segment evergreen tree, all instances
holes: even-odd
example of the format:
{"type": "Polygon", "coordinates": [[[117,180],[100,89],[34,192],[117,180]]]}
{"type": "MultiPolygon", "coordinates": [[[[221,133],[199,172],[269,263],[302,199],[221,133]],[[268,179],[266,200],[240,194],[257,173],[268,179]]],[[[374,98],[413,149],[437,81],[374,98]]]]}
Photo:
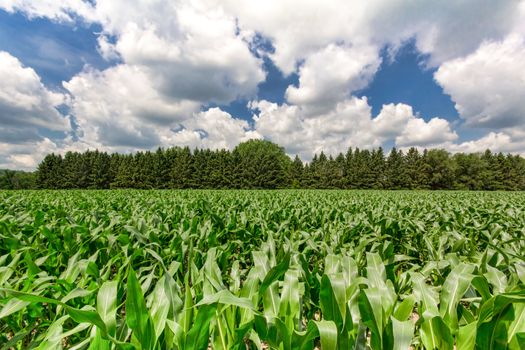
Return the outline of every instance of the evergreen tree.
{"type": "Polygon", "coordinates": [[[394,147],[391,151],[387,158],[386,165],[386,176],[387,188],[392,189],[402,189],[407,187],[408,179],[406,175],[404,164],[404,158],[403,153],[400,149],[399,151],[394,147]]]}
{"type": "Polygon", "coordinates": [[[335,159],[330,159],[330,168],[329,175],[331,179],[330,186],[332,188],[338,188],[340,189],[345,188],[345,156],[340,152],[335,159]]]}
{"type": "Polygon", "coordinates": [[[169,187],[170,175],[170,167],[166,157],[165,152],[162,148],[158,148],[154,154],[152,154],[152,162],[154,183],[154,187],[160,189],[164,189],[169,187]]]}
{"type": "Polygon", "coordinates": [[[387,179],[385,172],[385,159],[383,150],[380,146],[377,150],[373,150],[371,154],[369,170],[370,168],[370,175],[371,173],[370,180],[371,182],[370,187],[376,189],[380,189],[385,187],[387,179]]]}
{"type": "Polygon", "coordinates": [[[447,151],[440,149],[425,150],[421,156],[416,148],[409,149],[406,155],[393,147],[386,160],[382,148],[372,150],[348,149],[346,156],[340,153],[334,158],[322,152],[315,154],[310,163],[304,164],[297,155],[292,162],[280,146],[268,141],[253,140],[239,144],[233,151],[223,150],[196,149],[192,153],[189,147],[158,148],[155,152],[147,151],[124,155],[89,150],[82,153],[68,151],[65,156],[50,154],[45,157],[34,174],[0,170],[0,188],[29,188],[33,187],[54,189],[63,188],[243,188],[369,188],[416,189],[525,190],[525,159],[518,155],[493,154],[489,149],[482,154],[468,154],[458,153],[452,156],[447,151]]]}
{"type": "Polygon", "coordinates": [[[374,176],[370,167],[372,163],[371,159],[371,153],[368,149],[363,150],[355,149],[354,156],[354,160],[352,164],[353,181],[352,188],[363,189],[368,189],[372,187],[373,180],[374,176]]]}
{"type": "Polygon", "coordinates": [[[354,172],[353,165],[354,157],[353,148],[349,147],[345,156],[344,175],[344,182],[345,188],[352,188],[354,181],[354,172]]]}
{"type": "Polygon", "coordinates": [[[110,168],[111,164],[110,161],[110,157],[107,153],[96,150],[92,155],[90,176],[89,187],[97,189],[104,189],[109,188],[111,180],[110,177],[110,168]]]}
{"type": "Polygon", "coordinates": [[[321,174],[320,167],[322,166],[319,160],[318,154],[314,154],[314,156],[311,161],[309,165],[309,169],[308,169],[310,173],[309,175],[310,180],[309,187],[312,188],[320,188],[321,182],[321,174]]]}
{"type": "Polygon", "coordinates": [[[302,181],[302,188],[315,188],[314,185],[313,173],[311,169],[311,162],[310,164],[306,163],[308,164],[304,164],[303,174],[302,181]]]}
{"type": "Polygon", "coordinates": [[[482,172],[481,176],[483,184],[483,190],[494,190],[497,188],[497,184],[495,184],[495,163],[494,157],[491,151],[487,149],[481,157],[482,163],[482,172]]]}
{"type": "Polygon", "coordinates": [[[291,188],[301,188],[303,184],[304,168],[303,163],[299,157],[300,156],[296,155],[290,169],[291,188]]]}
{"type": "Polygon", "coordinates": [[[415,147],[411,147],[408,151],[404,158],[404,164],[406,179],[406,185],[408,189],[424,189],[428,188],[428,183],[425,169],[425,165],[422,157],[419,152],[415,147]]]}
{"type": "Polygon", "coordinates": [[[171,183],[173,188],[183,189],[187,188],[191,188],[193,185],[193,158],[189,147],[182,148],[176,148],[176,154],[175,161],[172,166],[171,171],[171,183]]]}
{"type": "Polygon", "coordinates": [[[118,169],[115,176],[114,182],[112,183],[112,187],[119,188],[134,188],[133,177],[133,173],[135,170],[134,163],[133,165],[134,157],[131,155],[122,155],[119,163],[118,164],[118,169]]]}
{"type": "Polygon", "coordinates": [[[37,170],[37,188],[55,189],[63,188],[63,177],[64,173],[62,156],[52,153],[44,157],[37,170]]]}

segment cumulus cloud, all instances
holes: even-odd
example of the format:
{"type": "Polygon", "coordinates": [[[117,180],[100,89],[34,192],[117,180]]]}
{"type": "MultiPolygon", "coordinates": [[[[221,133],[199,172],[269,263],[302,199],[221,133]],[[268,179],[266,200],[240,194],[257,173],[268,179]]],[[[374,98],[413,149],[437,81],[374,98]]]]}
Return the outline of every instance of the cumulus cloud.
{"type": "Polygon", "coordinates": [[[31,68],[23,66],[19,60],[6,52],[0,51],[0,80],[3,86],[0,90],[0,123],[2,127],[0,134],[0,141],[7,139],[13,142],[13,137],[21,141],[38,138],[35,131],[39,128],[43,128],[56,131],[70,131],[70,125],[69,118],[63,116],[55,109],[66,102],[66,96],[61,93],[51,91],[44,86],[36,72],[31,68]]]}
{"type": "Polygon", "coordinates": [[[162,143],[166,145],[183,145],[195,148],[226,149],[233,149],[238,143],[253,139],[263,138],[260,134],[250,129],[248,123],[244,120],[237,119],[219,108],[211,108],[195,114],[194,117],[185,122],[182,130],[175,133],[170,132],[166,133],[161,131],[162,143]]]}
{"type": "MultiPolygon", "coordinates": [[[[162,1],[143,2],[115,1],[98,1],[96,7],[96,13],[104,31],[99,38],[99,50],[105,58],[122,60],[120,64],[102,71],[90,69],[80,73],[63,85],[72,94],[72,109],[79,126],[79,137],[88,144],[104,147],[150,148],[156,145],[165,145],[180,141],[186,144],[211,144],[213,137],[202,138],[197,134],[189,131],[194,124],[200,122],[198,110],[211,103],[228,103],[242,96],[253,97],[257,90],[257,85],[266,78],[262,66],[262,60],[252,55],[249,48],[249,34],[238,30],[234,17],[219,10],[215,10],[206,3],[183,1],[177,3],[162,1]],[[185,128],[183,132],[172,133],[180,127],[185,128]]],[[[211,117],[202,119],[211,123],[217,120],[211,117]]]]}
{"type": "Polygon", "coordinates": [[[141,67],[126,65],[119,65],[102,72],[91,70],[78,75],[63,85],[73,96],[71,105],[77,121],[79,134],[83,142],[92,147],[122,150],[149,149],[160,145],[164,146],[185,145],[193,147],[230,148],[248,138],[257,137],[254,133],[249,131],[249,126],[246,121],[233,118],[231,115],[217,108],[211,108],[206,111],[199,111],[200,103],[184,99],[177,99],[164,95],[155,89],[155,85],[150,76],[141,67]]]}
{"type": "Polygon", "coordinates": [[[242,27],[254,29],[271,39],[276,50],[270,56],[287,75],[295,70],[297,62],[331,43],[338,42],[351,43],[355,45],[370,44],[380,47],[386,44],[397,45],[411,38],[415,38],[418,49],[429,56],[430,64],[437,65],[446,60],[464,55],[476,49],[480,43],[488,38],[497,39],[506,35],[520,20],[517,8],[520,3],[512,0],[493,1],[489,0],[470,0],[458,2],[446,1],[437,2],[429,1],[378,0],[364,1],[335,0],[323,2],[322,7],[316,0],[270,0],[258,2],[240,2],[233,0],[220,1],[228,10],[236,14],[242,27]]]}
{"type": "Polygon", "coordinates": [[[457,140],[457,135],[446,120],[439,118],[433,118],[427,122],[414,114],[410,106],[403,104],[395,104],[384,105],[378,116],[373,118],[367,99],[353,97],[337,104],[330,112],[313,116],[305,114],[300,106],[284,104],[280,105],[267,101],[254,101],[249,104],[254,111],[255,131],[264,137],[284,146],[290,155],[298,154],[304,159],[310,159],[314,153],[324,152],[333,155],[344,151],[349,147],[372,148],[378,147],[388,141],[394,141],[396,146],[402,147],[415,145],[424,147],[429,146],[447,146],[452,141],[457,140]]]}
{"type": "Polygon", "coordinates": [[[491,132],[477,140],[467,141],[457,145],[450,145],[448,148],[456,152],[482,152],[488,149],[494,152],[511,152],[522,151],[524,148],[525,142],[514,142],[509,134],[501,132],[491,132]]]}
{"type": "Polygon", "coordinates": [[[380,112],[373,122],[374,128],[377,135],[386,139],[389,139],[394,137],[402,132],[409,120],[415,119],[412,107],[403,103],[395,104],[391,103],[383,106],[380,112]]]}
{"type": "Polygon", "coordinates": [[[452,131],[449,123],[447,120],[440,118],[431,118],[428,122],[420,118],[413,118],[409,120],[401,134],[395,138],[396,145],[403,146],[422,146],[427,147],[434,146],[434,147],[442,145],[444,143],[456,140],[458,136],[456,132],[452,131]]]}
{"type": "Polygon", "coordinates": [[[436,80],[452,98],[461,117],[466,121],[467,125],[474,126],[496,128],[504,128],[523,125],[525,121],[525,43],[523,37],[512,35],[502,41],[492,42],[486,42],[470,55],[446,62],[435,73],[436,80]]]}
{"type": "Polygon", "coordinates": [[[314,153],[322,151],[332,154],[342,151],[351,145],[358,145],[362,147],[373,147],[379,145],[378,140],[369,133],[368,125],[370,118],[370,108],[365,98],[357,98],[353,97],[340,103],[332,110],[325,114],[305,117],[301,107],[287,104],[280,105],[267,101],[252,102],[250,106],[254,111],[255,130],[266,138],[283,146],[290,155],[298,154],[304,159],[310,159],[314,153]]]}
{"type": "Polygon", "coordinates": [[[411,106],[401,103],[397,104],[391,104],[383,105],[382,109],[378,116],[373,120],[373,127],[374,133],[385,140],[394,139],[396,146],[404,147],[411,146],[419,146],[423,147],[434,146],[439,146],[457,139],[458,135],[451,129],[451,126],[447,120],[435,117],[427,121],[422,118],[415,115],[411,106]]]}
{"type": "Polygon", "coordinates": [[[30,18],[43,17],[58,21],[66,22],[70,22],[74,21],[75,17],[80,16],[91,22],[96,19],[93,6],[90,2],[81,0],[40,0],[36,1],[32,0],[0,0],[0,9],[3,9],[8,12],[20,11],[24,13],[30,18]]]}
{"type": "Polygon", "coordinates": [[[241,96],[253,97],[257,90],[257,85],[265,79],[265,74],[262,68],[262,61],[250,53],[249,44],[252,33],[241,31],[237,26],[235,17],[206,2],[181,1],[177,2],[158,1],[130,3],[122,0],[97,2],[97,13],[106,33],[117,37],[113,45],[106,39],[100,39],[101,50],[107,57],[118,56],[127,64],[147,67],[148,73],[160,91],[168,97],[182,98],[203,103],[213,102],[220,103],[227,103],[241,96]]]}
{"type": "MultiPolygon", "coordinates": [[[[525,80],[524,3],[512,0],[468,0],[457,2],[382,0],[362,1],[332,0],[322,3],[311,0],[241,2],[234,0],[165,1],[111,0],[86,1],[78,0],[0,0],[0,7],[8,12],[21,11],[30,18],[43,17],[56,21],[98,23],[102,30],[98,35],[98,51],[106,59],[117,63],[104,71],[87,67],[62,85],[69,95],[48,90],[35,72],[8,54],[0,54],[0,78],[6,87],[0,90],[1,154],[15,151],[7,146],[17,139],[43,143],[39,128],[70,132],[69,119],[57,112],[56,107],[67,101],[75,118],[74,137],[60,141],[45,139],[61,149],[97,148],[112,151],[131,151],[161,146],[184,145],[195,147],[230,148],[248,138],[266,138],[283,145],[290,154],[299,154],[306,159],[322,150],[334,154],[353,146],[368,148],[392,143],[398,146],[446,147],[451,150],[474,150],[490,145],[493,149],[524,150],[525,80]],[[366,87],[381,66],[381,50],[387,47],[393,54],[408,40],[412,40],[429,67],[436,67],[435,79],[452,98],[466,126],[498,129],[477,140],[457,143],[458,136],[448,121],[438,116],[419,116],[408,104],[385,104],[377,116],[373,116],[366,97],[357,97],[352,94],[366,87]],[[299,84],[288,86],[282,104],[257,99],[258,85],[266,79],[262,58],[265,54],[286,75],[296,72],[299,84]],[[253,125],[211,105],[225,104],[241,98],[252,101],[249,106],[254,112],[253,125]],[[262,36],[271,43],[272,50],[258,48],[255,38],[262,36]]],[[[29,153],[20,153],[16,158],[0,160],[6,164],[30,164],[29,153]]]]}
{"type": "Polygon", "coordinates": [[[286,90],[286,97],[289,103],[306,106],[312,113],[322,113],[327,111],[337,103],[346,99],[353,92],[367,86],[377,70],[381,61],[377,54],[377,50],[372,47],[345,47],[341,45],[330,44],[325,48],[309,56],[299,70],[299,87],[291,86],[286,90]]]}
{"type": "Polygon", "coordinates": [[[43,139],[33,143],[14,144],[10,143],[0,142],[0,168],[4,169],[23,170],[34,170],[45,155],[49,153],[63,151],[57,145],[56,143],[47,138],[43,138],[43,139]]]}
{"type": "Polygon", "coordinates": [[[64,82],[64,87],[72,94],[71,106],[83,139],[95,145],[120,145],[132,147],[151,147],[160,142],[154,131],[155,126],[171,127],[188,117],[199,108],[199,103],[192,101],[167,97],[158,91],[144,67],[125,65],[119,65],[101,72],[96,70],[87,70],[77,75],[68,82],[64,82]]]}

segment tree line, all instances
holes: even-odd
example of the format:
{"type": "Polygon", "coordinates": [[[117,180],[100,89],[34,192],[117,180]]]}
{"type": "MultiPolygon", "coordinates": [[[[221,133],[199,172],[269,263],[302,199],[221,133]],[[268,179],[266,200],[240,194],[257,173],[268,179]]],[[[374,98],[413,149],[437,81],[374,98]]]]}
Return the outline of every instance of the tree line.
{"type": "Polygon", "coordinates": [[[525,190],[525,159],[517,155],[494,153],[488,150],[483,153],[459,153],[453,154],[441,149],[419,151],[414,147],[405,152],[394,148],[387,154],[380,148],[370,150],[350,147],[346,153],[328,157],[323,151],[306,164],[297,156],[293,159],[289,158],[282,147],[268,141],[251,140],[240,144],[232,151],[201,149],[191,150],[187,147],[175,147],[131,154],[108,153],[99,151],[69,152],[64,155],[48,154],[39,165],[35,174],[34,187],[48,189],[97,189],[120,188],[155,189],[184,189],[188,188],[219,189],[235,188],[242,189],[308,188],[325,189],[420,189],[525,190]]]}
{"type": "Polygon", "coordinates": [[[14,190],[21,189],[32,189],[36,188],[36,173],[32,172],[28,172],[20,171],[5,169],[0,169],[0,189],[10,189],[14,190]]]}

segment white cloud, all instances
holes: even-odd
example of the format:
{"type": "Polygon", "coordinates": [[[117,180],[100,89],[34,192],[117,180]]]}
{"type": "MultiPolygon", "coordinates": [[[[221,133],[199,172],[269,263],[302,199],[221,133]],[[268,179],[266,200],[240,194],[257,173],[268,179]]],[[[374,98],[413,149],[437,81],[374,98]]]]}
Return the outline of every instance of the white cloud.
{"type": "Polygon", "coordinates": [[[409,120],[415,119],[412,107],[403,103],[395,104],[391,103],[383,106],[379,114],[373,121],[373,128],[375,129],[375,133],[381,137],[388,139],[392,138],[401,133],[404,129],[409,120]]]}
{"type": "Polygon", "coordinates": [[[251,34],[238,30],[235,17],[205,2],[182,1],[178,2],[154,1],[147,3],[113,0],[97,2],[97,13],[105,31],[117,37],[115,44],[111,44],[105,39],[100,39],[101,51],[107,57],[120,56],[125,64],[144,66],[159,91],[165,95],[177,99],[187,99],[205,104],[210,102],[227,103],[240,96],[253,97],[257,90],[257,85],[265,79],[265,74],[262,68],[262,61],[251,54],[248,43],[251,34]]]}
{"type": "Polygon", "coordinates": [[[373,127],[374,133],[385,140],[395,139],[395,145],[400,147],[415,146],[426,147],[431,146],[435,147],[456,140],[459,136],[452,130],[448,121],[444,119],[435,117],[431,119],[427,122],[422,118],[415,115],[411,106],[400,103],[394,104],[383,105],[380,113],[373,121],[373,127]]]}
{"type": "Polygon", "coordinates": [[[90,70],[80,73],[63,86],[73,95],[71,104],[72,110],[80,129],[79,133],[84,141],[95,146],[116,146],[120,145],[129,147],[148,148],[158,144],[160,140],[156,131],[157,127],[169,128],[186,119],[199,109],[200,104],[192,101],[165,96],[157,90],[145,67],[125,65],[118,65],[102,72],[94,70],[90,70]]]}
{"type": "Polygon", "coordinates": [[[248,130],[249,126],[246,121],[233,118],[231,115],[217,108],[212,108],[199,113],[200,103],[166,96],[155,89],[155,84],[147,73],[147,68],[139,66],[120,65],[103,71],[86,71],[74,77],[70,82],[64,83],[65,88],[74,96],[71,104],[79,128],[78,133],[83,143],[92,148],[106,149],[114,151],[132,151],[140,149],[149,149],[159,146],[187,145],[192,147],[231,148],[244,140],[258,136],[248,130]]]}
{"type": "MultiPolygon", "coordinates": [[[[18,132],[22,130],[28,131],[28,136],[33,136],[35,128],[43,128],[58,131],[70,131],[70,125],[69,118],[62,116],[55,108],[66,102],[66,95],[48,90],[42,83],[39,76],[32,68],[24,67],[20,61],[15,57],[4,51],[0,51],[0,80],[2,84],[0,91],[0,121],[3,131],[10,130],[17,133],[23,142],[23,135],[18,132]]],[[[5,133],[0,133],[0,137],[5,135],[5,133]]]]}
{"type": "Polygon", "coordinates": [[[520,154],[525,157],[525,130],[517,128],[504,131],[499,131],[497,132],[493,131],[489,132],[484,136],[478,139],[467,141],[457,144],[450,144],[447,148],[453,152],[483,152],[488,149],[494,152],[498,152],[520,154]]]}
{"type": "Polygon", "coordinates": [[[478,50],[470,55],[446,62],[435,72],[435,79],[452,98],[461,117],[471,126],[498,128],[521,126],[525,123],[525,43],[523,37],[513,35],[500,42],[487,42],[480,46],[478,50]]]}
{"type": "Polygon", "coordinates": [[[476,140],[468,141],[462,143],[458,145],[450,145],[449,149],[456,152],[482,152],[488,149],[494,152],[512,152],[517,150],[521,150],[525,149],[525,143],[521,142],[518,146],[512,139],[511,136],[505,133],[499,132],[491,132],[481,138],[476,140]]]}
{"type": "MultiPolygon", "coordinates": [[[[105,32],[99,37],[99,49],[102,55],[108,59],[119,58],[123,63],[103,71],[89,70],[80,73],[63,85],[72,95],[72,108],[80,128],[79,134],[83,142],[98,147],[125,147],[129,149],[149,148],[155,145],[173,144],[177,141],[187,144],[215,145],[213,137],[201,138],[199,133],[189,131],[193,124],[207,122],[211,124],[218,119],[212,117],[201,120],[196,112],[203,106],[213,103],[227,103],[241,96],[251,97],[256,93],[257,85],[266,78],[262,68],[262,61],[251,54],[248,42],[250,33],[239,32],[234,17],[211,7],[206,3],[183,1],[175,3],[165,1],[135,2],[111,0],[97,2],[96,12],[105,32]],[[187,128],[182,132],[173,132],[181,127],[187,128]],[[115,36],[112,40],[107,39],[109,35],[115,36]]],[[[221,145],[226,145],[225,141],[216,141],[221,145]]]]}
{"type": "Polygon", "coordinates": [[[450,125],[446,120],[439,118],[432,118],[427,122],[420,118],[413,118],[409,120],[401,134],[395,138],[396,145],[403,146],[438,147],[447,142],[455,141],[458,137],[458,136],[455,132],[451,130],[450,125]]]}
{"type": "Polygon", "coordinates": [[[89,21],[95,20],[94,8],[89,2],[80,0],[0,0],[0,9],[3,9],[8,12],[20,11],[26,14],[29,18],[44,17],[52,20],[64,22],[72,22],[76,16],[80,16],[89,21]]]}
{"type": "Polygon", "coordinates": [[[323,113],[331,109],[335,104],[344,100],[349,97],[351,93],[367,86],[377,70],[381,61],[377,54],[377,49],[370,47],[347,47],[331,44],[325,48],[308,56],[299,70],[299,87],[289,86],[286,92],[287,102],[294,104],[301,105],[314,113],[323,113]]]}
{"type": "Polygon", "coordinates": [[[448,122],[444,119],[434,118],[427,122],[423,119],[414,115],[411,107],[404,104],[390,105],[384,105],[380,113],[376,118],[372,118],[371,109],[366,99],[353,97],[337,104],[335,108],[326,113],[313,116],[306,115],[300,106],[284,104],[280,105],[266,101],[259,101],[250,103],[250,107],[254,110],[255,131],[264,137],[284,146],[289,154],[298,154],[304,159],[310,159],[314,153],[324,152],[333,155],[345,151],[349,147],[372,148],[378,147],[387,141],[395,141],[396,146],[443,146],[458,138],[456,133],[452,131],[448,122]]]}
{"type": "MultiPolygon", "coordinates": [[[[102,28],[98,41],[100,55],[109,60],[118,60],[118,65],[102,71],[86,68],[63,85],[70,94],[70,105],[78,126],[76,142],[70,138],[59,144],[62,149],[98,148],[113,151],[127,151],[180,144],[194,147],[231,148],[242,140],[264,137],[285,146],[290,154],[298,153],[305,158],[322,150],[334,154],[351,146],[376,147],[392,141],[398,146],[445,146],[449,149],[476,149],[489,145],[496,149],[525,150],[523,132],[525,91],[524,4],[513,0],[468,0],[457,2],[382,0],[361,1],[331,0],[321,3],[313,0],[272,0],[253,2],[226,0],[169,1],[163,0],[99,0],[95,2],[76,0],[0,0],[0,7],[10,12],[19,11],[30,17],[43,17],[62,22],[86,21],[99,23],[102,28]],[[351,95],[369,84],[381,64],[380,51],[386,44],[393,52],[411,38],[421,53],[427,54],[429,66],[439,67],[435,78],[452,97],[462,118],[471,126],[499,129],[480,139],[456,144],[457,136],[448,121],[437,117],[425,120],[405,104],[389,104],[374,118],[366,98],[351,95]],[[266,79],[262,61],[249,50],[256,33],[270,40],[276,51],[267,54],[285,74],[298,73],[299,83],[286,89],[286,103],[279,105],[270,101],[256,101],[257,85],[266,79]],[[233,101],[241,97],[255,101],[250,104],[255,113],[253,126],[217,108],[206,107],[233,101]]],[[[41,127],[69,132],[69,121],[54,108],[66,100],[65,95],[47,90],[33,70],[22,66],[18,60],[9,55],[0,58],[0,77],[5,85],[0,91],[0,110],[16,112],[1,114],[3,126],[0,137],[7,144],[24,134],[26,140],[43,140],[36,130],[41,127]]],[[[30,153],[22,153],[10,160],[11,164],[30,164],[30,153]]]]}
{"type": "Polygon", "coordinates": [[[360,1],[336,0],[326,1],[321,5],[316,0],[270,0],[258,2],[241,2],[234,0],[223,0],[219,2],[237,16],[241,27],[258,31],[272,40],[276,51],[270,55],[279,67],[287,74],[294,72],[297,62],[331,43],[343,42],[355,45],[372,45],[380,48],[385,44],[398,45],[409,38],[415,38],[417,47],[424,53],[429,54],[432,65],[437,65],[445,60],[464,55],[475,50],[482,41],[488,38],[497,39],[506,35],[521,20],[517,9],[519,2],[511,0],[493,1],[489,0],[443,1],[437,2],[431,1],[380,0],[360,1]]]}
{"type": "Polygon", "coordinates": [[[256,132],[250,130],[247,122],[233,117],[228,113],[218,108],[211,108],[205,111],[195,114],[193,118],[189,119],[183,124],[184,128],[176,133],[170,132],[161,132],[162,145],[182,145],[189,146],[193,148],[228,149],[232,149],[238,144],[249,139],[257,139],[262,137],[256,132]]]}
{"type": "Polygon", "coordinates": [[[301,107],[286,104],[280,105],[267,101],[252,102],[250,106],[254,111],[255,131],[264,137],[283,146],[290,155],[298,154],[304,159],[310,159],[314,153],[323,152],[333,154],[344,151],[351,145],[363,147],[370,147],[379,146],[378,140],[369,133],[370,109],[365,98],[360,99],[354,97],[340,103],[332,110],[325,114],[305,117],[304,113],[301,107]]]}
{"type": "Polygon", "coordinates": [[[34,170],[46,154],[62,151],[55,143],[48,138],[44,138],[38,142],[32,143],[16,144],[0,142],[0,168],[5,169],[22,170],[26,170],[30,171],[34,170]]]}

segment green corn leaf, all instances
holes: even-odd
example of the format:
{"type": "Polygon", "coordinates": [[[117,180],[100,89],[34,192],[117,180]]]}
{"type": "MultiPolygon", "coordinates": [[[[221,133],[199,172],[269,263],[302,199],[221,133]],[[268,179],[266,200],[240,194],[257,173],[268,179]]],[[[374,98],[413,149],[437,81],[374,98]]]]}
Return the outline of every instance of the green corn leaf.
{"type": "Polygon", "coordinates": [[[217,304],[212,304],[208,305],[204,305],[199,308],[196,316],[195,321],[192,325],[186,337],[184,350],[204,350],[208,348],[208,343],[210,331],[210,323],[215,314],[217,308],[217,304]]]}
{"type": "Polygon", "coordinates": [[[333,350],[337,349],[338,339],[338,333],[337,328],[334,322],[332,321],[321,320],[312,322],[316,325],[319,335],[322,349],[333,350]]]}
{"type": "Polygon", "coordinates": [[[29,301],[25,301],[18,299],[13,298],[13,299],[8,300],[8,302],[4,305],[0,311],[0,319],[4,318],[23,309],[28,305],[31,303],[29,301]]]}
{"type": "Polygon", "coordinates": [[[65,303],[69,301],[70,300],[81,297],[85,297],[90,295],[94,293],[94,290],[87,290],[80,288],[76,288],[69,293],[63,298],[62,297],[61,302],[65,303]]]}
{"type": "Polygon", "coordinates": [[[149,345],[155,340],[154,333],[148,311],[143,296],[141,287],[138,281],[134,270],[130,268],[127,281],[126,312],[126,323],[133,332],[134,336],[137,338],[144,348],[149,348],[149,345]]]}
{"type": "Polygon", "coordinates": [[[281,278],[285,274],[288,269],[290,261],[290,253],[287,253],[279,264],[273,267],[267,274],[261,284],[259,288],[259,294],[263,294],[270,285],[281,278]]]}
{"type": "Polygon", "coordinates": [[[151,305],[150,309],[151,319],[153,323],[155,331],[156,338],[160,338],[160,337],[166,326],[166,323],[170,309],[170,298],[166,295],[165,282],[165,277],[161,277],[158,281],[154,290],[151,297],[151,305]]]}
{"type": "Polygon", "coordinates": [[[116,336],[116,323],[117,301],[117,295],[118,281],[108,281],[103,283],[98,292],[97,297],[97,311],[105,324],[107,328],[108,333],[112,336],[116,336]]]}
{"type": "Polygon", "coordinates": [[[471,350],[475,349],[476,342],[477,326],[477,322],[473,322],[466,325],[460,327],[458,332],[456,348],[458,350],[471,350]]]}
{"type": "Polygon", "coordinates": [[[399,321],[405,321],[412,315],[414,307],[415,302],[415,298],[413,295],[409,295],[411,296],[406,297],[402,302],[398,304],[394,311],[393,316],[399,321]]]}
{"type": "Polygon", "coordinates": [[[507,336],[510,344],[514,344],[511,346],[515,346],[519,344],[519,334],[525,334],[525,303],[513,304],[514,311],[513,320],[509,323],[508,332],[507,336]]]}
{"type": "Polygon", "coordinates": [[[375,350],[378,349],[382,349],[383,337],[384,316],[381,301],[381,291],[376,288],[362,290],[358,298],[360,314],[363,322],[371,331],[371,348],[375,350]]]}
{"type": "Polygon", "coordinates": [[[447,325],[440,316],[432,316],[432,314],[424,314],[423,317],[424,321],[422,322],[420,330],[420,334],[421,340],[425,348],[431,350],[452,350],[454,347],[454,342],[453,337],[447,325]]]}
{"type": "Polygon", "coordinates": [[[210,295],[204,298],[194,306],[197,308],[203,305],[209,305],[218,303],[224,305],[230,305],[252,310],[255,310],[251,300],[234,296],[229,290],[224,289],[212,295],[210,295]]]}
{"type": "Polygon", "coordinates": [[[465,264],[460,264],[451,271],[444,283],[442,289],[440,296],[440,312],[445,322],[453,333],[454,335],[457,331],[458,324],[457,307],[459,302],[469,287],[473,277],[472,273],[474,269],[474,266],[465,264]]]}
{"type": "Polygon", "coordinates": [[[390,318],[392,330],[391,336],[393,339],[393,343],[392,350],[404,350],[409,349],[414,335],[414,324],[410,321],[400,321],[393,317],[390,318]]]}

